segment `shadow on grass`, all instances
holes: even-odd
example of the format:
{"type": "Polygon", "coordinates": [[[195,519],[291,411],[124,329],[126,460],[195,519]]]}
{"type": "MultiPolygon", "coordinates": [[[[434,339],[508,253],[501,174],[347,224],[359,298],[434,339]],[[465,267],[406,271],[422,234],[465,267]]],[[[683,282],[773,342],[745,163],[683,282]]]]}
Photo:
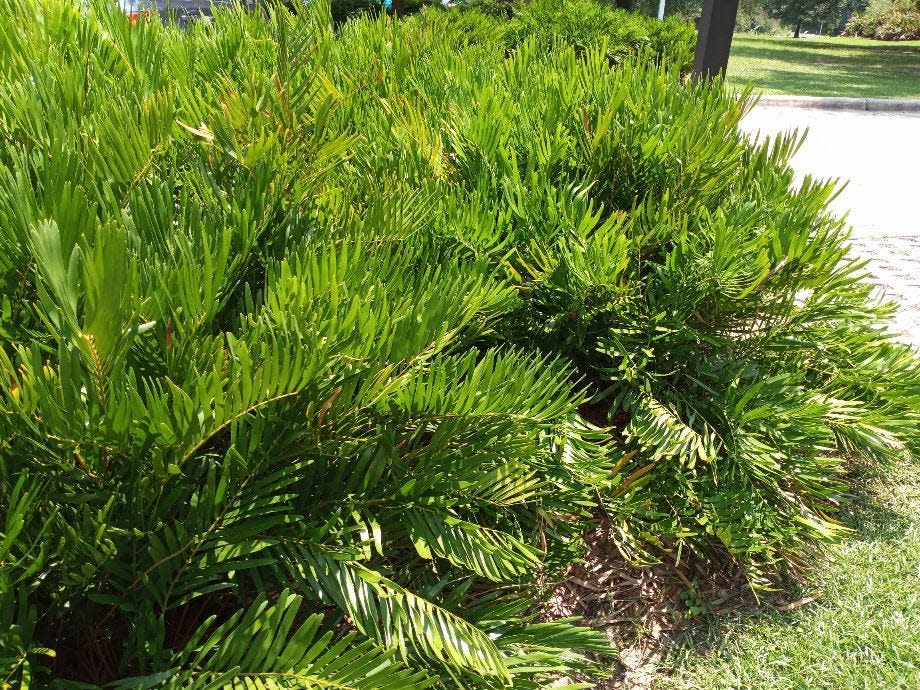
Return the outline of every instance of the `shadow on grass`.
{"type": "Polygon", "coordinates": [[[791,51],[799,51],[803,52],[820,50],[824,51],[845,52],[856,52],[864,54],[879,53],[890,53],[903,55],[910,58],[920,57],[920,45],[899,45],[895,43],[891,45],[858,45],[844,44],[831,40],[820,40],[810,39],[806,41],[798,41],[794,39],[787,39],[753,40],[736,37],[733,41],[732,52],[736,53],[742,50],[749,50],[758,53],[763,53],[767,51],[776,51],[787,57],[791,51]]]}
{"type": "Polygon", "coordinates": [[[889,97],[920,97],[920,49],[906,48],[887,48],[881,49],[846,46],[833,46],[833,51],[825,50],[819,45],[802,44],[800,49],[790,46],[742,42],[733,47],[728,70],[729,78],[738,81],[750,80],[759,87],[784,93],[868,97],[882,95],[889,97]]]}
{"type": "MultiPolygon", "coordinates": [[[[853,488],[837,518],[854,531],[849,539],[884,551],[895,549],[913,523],[918,520],[916,487],[920,486],[920,470],[896,463],[878,466],[856,465],[851,468],[846,481],[853,488]],[[912,497],[892,496],[900,487],[914,487],[912,497]]],[[[821,598],[821,584],[789,581],[774,598],[787,604],[778,606],[776,602],[758,601],[749,593],[737,598],[731,607],[686,626],[672,638],[665,655],[665,663],[660,670],[666,672],[678,668],[684,660],[705,655],[723,649],[732,637],[760,623],[790,627],[789,631],[803,623],[802,615],[814,597],[821,598]]],[[[814,573],[820,577],[829,577],[820,560],[816,564],[814,573]]],[[[825,603],[834,606],[839,604],[832,600],[825,603]]],[[[830,572],[837,566],[831,563],[830,572]]]]}
{"type": "Polygon", "coordinates": [[[905,98],[920,97],[920,65],[915,77],[907,78],[903,75],[891,75],[871,74],[864,71],[852,71],[845,68],[838,69],[833,73],[808,73],[801,71],[778,69],[757,70],[757,74],[747,74],[742,77],[732,74],[729,65],[729,78],[737,82],[750,80],[756,87],[790,94],[824,96],[873,97],[905,98]]]}
{"type": "Polygon", "coordinates": [[[744,45],[737,45],[732,48],[731,57],[736,58],[765,59],[807,65],[819,60],[823,63],[848,67],[852,71],[859,69],[889,69],[896,67],[912,70],[920,70],[920,50],[908,52],[892,51],[884,54],[860,48],[856,49],[857,53],[852,55],[842,55],[834,53],[803,50],[797,51],[775,47],[744,45]]]}
{"type": "Polygon", "coordinates": [[[920,470],[905,463],[891,462],[875,465],[854,461],[849,467],[846,480],[852,488],[840,516],[841,521],[856,532],[855,539],[867,542],[891,543],[901,538],[912,523],[918,519],[918,515],[908,506],[909,500],[891,496],[890,487],[917,486],[920,481],[920,470]],[[892,502],[904,502],[896,508],[892,506],[892,502]]]}

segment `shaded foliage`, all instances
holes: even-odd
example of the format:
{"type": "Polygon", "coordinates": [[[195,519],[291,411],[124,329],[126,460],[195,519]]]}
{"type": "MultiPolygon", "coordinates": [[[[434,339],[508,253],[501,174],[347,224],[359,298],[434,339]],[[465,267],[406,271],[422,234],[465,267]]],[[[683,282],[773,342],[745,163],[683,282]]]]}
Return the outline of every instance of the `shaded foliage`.
{"type": "Polygon", "coordinates": [[[497,3],[466,3],[446,11],[430,9],[413,20],[442,34],[449,44],[460,46],[480,45],[512,51],[529,41],[535,43],[537,50],[544,52],[560,46],[572,46],[578,54],[603,44],[608,58],[615,62],[633,55],[642,54],[680,65],[685,72],[691,67],[696,34],[692,24],[680,19],[670,17],[664,21],[619,9],[595,0],[533,0],[529,2],[497,3]]]}

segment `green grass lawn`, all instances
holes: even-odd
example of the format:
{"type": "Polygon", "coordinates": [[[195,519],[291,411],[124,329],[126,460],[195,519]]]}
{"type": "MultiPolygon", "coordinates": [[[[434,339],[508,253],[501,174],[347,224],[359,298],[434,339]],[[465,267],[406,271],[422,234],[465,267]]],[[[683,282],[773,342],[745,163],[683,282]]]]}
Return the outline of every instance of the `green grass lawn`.
{"type": "Polygon", "coordinates": [[[741,86],[751,81],[761,92],[825,96],[892,98],[920,98],[920,41],[892,42],[833,37],[810,37],[797,39],[743,34],[734,36],[727,74],[729,82],[741,86]]]}
{"type": "Polygon", "coordinates": [[[785,614],[749,616],[712,624],[680,643],[669,658],[671,676],[663,675],[654,687],[658,690],[913,690],[920,688],[920,469],[906,465],[893,468],[884,479],[871,480],[865,496],[857,500],[846,521],[857,529],[855,538],[840,547],[804,593],[794,593],[792,597],[810,595],[817,600],[785,614]]]}

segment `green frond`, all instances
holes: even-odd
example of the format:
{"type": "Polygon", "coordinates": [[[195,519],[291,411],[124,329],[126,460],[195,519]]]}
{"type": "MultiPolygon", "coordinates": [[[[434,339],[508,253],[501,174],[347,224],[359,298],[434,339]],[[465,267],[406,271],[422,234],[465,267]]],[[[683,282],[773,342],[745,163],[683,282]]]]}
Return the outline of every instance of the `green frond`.
{"type": "Polygon", "coordinates": [[[497,680],[503,685],[510,684],[511,678],[503,658],[495,644],[484,632],[457,615],[412,593],[378,572],[355,562],[338,561],[317,550],[299,550],[291,555],[296,568],[294,575],[302,579],[312,588],[347,613],[359,631],[389,648],[398,649],[404,657],[411,651],[445,663],[460,670],[468,670],[497,680]]]}
{"type": "Polygon", "coordinates": [[[697,462],[704,463],[717,462],[720,444],[717,434],[702,420],[691,413],[689,423],[684,421],[672,410],[662,403],[647,397],[641,397],[630,406],[631,416],[630,421],[624,432],[627,439],[642,448],[651,462],[656,462],[663,459],[677,459],[691,469],[697,462]],[[700,432],[693,428],[693,420],[702,425],[704,430],[700,432]]]}
{"type": "Polygon", "coordinates": [[[208,690],[220,688],[258,688],[262,690],[295,687],[315,689],[358,690],[382,689],[411,690],[431,687],[434,681],[421,672],[412,672],[401,665],[392,652],[386,652],[368,642],[356,642],[352,633],[336,640],[332,631],[322,631],[322,615],[315,614],[303,619],[297,615],[301,606],[301,598],[285,589],[271,605],[263,594],[244,612],[239,612],[214,629],[210,620],[195,633],[186,648],[178,655],[176,668],[147,678],[133,678],[119,681],[117,687],[159,687],[189,690],[208,690]]]}
{"type": "Polygon", "coordinates": [[[438,512],[417,509],[405,512],[403,518],[409,525],[409,535],[421,558],[430,558],[434,555],[446,559],[455,565],[463,567],[496,582],[504,582],[530,572],[540,564],[540,552],[510,534],[448,516],[443,516],[438,512]]]}

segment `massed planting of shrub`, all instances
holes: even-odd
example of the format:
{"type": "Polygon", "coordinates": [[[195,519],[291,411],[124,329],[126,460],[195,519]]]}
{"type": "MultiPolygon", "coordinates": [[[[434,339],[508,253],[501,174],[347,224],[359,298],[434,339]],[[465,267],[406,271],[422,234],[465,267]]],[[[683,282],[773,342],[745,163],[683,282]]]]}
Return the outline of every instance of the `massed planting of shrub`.
{"type": "Polygon", "coordinates": [[[575,411],[580,400],[565,364],[521,349],[480,347],[493,322],[518,300],[511,285],[495,278],[487,262],[455,253],[412,228],[424,204],[374,191],[376,180],[364,180],[362,207],[355,206],[336,173],[350,155],[356,136],[332,125],[344,99],[325,73],[331,66],[304,57],[333,41],[327,7],[314,2],[300,14],[225,12],[182,33],[143,19],[132,25],[116,6],[72,0],[6,2],[0,21],[6,47],[0,54],[0,285],[0,679],[16,687],[136,687],[537,688],[565,670],[593,668],[582,653],[608,651],[604,636],[563,621],[540,622],[531,607],[541,577],[548,585],[580,550],[580,534],[595,496],[611,487],[612,452],[575,411]]]}
{"type": "Polygon", "coordinates": [[[847,251],[845,226],[823,211],[833,188],[813,181],[792,192],[791,139],[755,147],[737,132],[746,105],[717,84],[690,86],[676,65],[612,59],[605,43],[575,47],[526,39],[509,55],[487,42],[453,48],[435,23],[364,18],[332,32],[328,6],[318,3],[260,14],[223,13],[182,33],[143,19],[132,27],[117,9],[78,0],[6,0],[0,19],[0,162],[0,496],[0,674],[11,681],[113,683],[118,687],[545,687],[555,674],[592,670],[583,652],[605,650],[602,637],[566,622],[539,622],[533,603],[582,549],[579,536],[595,510],[619,530],[622,549],[734,557],[757,583],[840,532],[833,520],[845,452],[884,457],[916,447],[920,386],[914,354],[879,330],[887,309],[872,302],[847,251]]]}
{"type": "Polygon", "coordinates": [[[539,45],[552,45],[558,42],[573,46],[579,52],[595,47],[603,40],[606,44],[608,56],[619,58],[638,52],[647,46],[657,56],[663,56],[686,63],[691,59],[696,36],[692,25],[673,17],[661,22],[654,18],[611,7],[593,0],[566,0],[554,2],[550,0],[535,0],[517,5],[505,40],[514,48],[531,39],[539,45]]]}
{"type": "Polygon", "coordinates": [[[508,51],[514,50],[526,41],[533,41],[541,52],[548,52],[556,47],[571,46],[579,53],[603,44],[609,59],[617,61],[629,56],[644,53],[673,64],[680,64],[685,71],[691,67],[696,34],[691,23],[670,17],[663,21],[612,7],[593,0],[533,0],[499,6],[473,4],[445,10],[428,8],[411,20],[437,32],[441,40],[452,46],[485,45],[508,51]]]}
{"type": "Polygon", "coordinates": [[[380,14],[384,9],[382,3],[377,0],[330,0],[331,13],[334,23],[339,24],[361,14],[366,13],[376,15],[380,14]]]}
{"type": "Polygon", "coordinates": [[[492,342],[508,342],[567,359],[588,384],[593,403],[582,410],[596,423],[611,426],[626,448],[638,453],[625,471],[635,484],[611,498],[604,513],[618,525],[625,546],[654,544],[674,556],[689,547],[701,554],[727,554],[746,567],[752,585],[766,585],[774,574],[801,563],[814,546],[837,539],[842,531],[834,519],[846,455],[856,453],[882,458],[916,449],[920,386],[916,356],[881,329],[892,308],[873,299],[860,262],[848,254],[846,225],[825,212],[834,185],[809,179],[796,191],[788,161],[798,142],[794,137],[753,145],[737,129],[747,105],[719,85],[682,85],[676,66],[610,65],[603,46],[577,54],[572,48],[546,53],[531,39],[498,66],[478,57],[475,46],[458,54],[439,50],[437,37],[402,27],[365,23],[349,26],[335,47],[337,74],[351,98],[339,114],[341,125],[363,133],[348,166],[350,189],[369,176],[408,198],[425,198],[433,207],[428,230],[463,254],[487,262],[518,289],[520,304],[497,323],[492,342]],[[369,90],[350,75],[377,74],[369,90]]]}

